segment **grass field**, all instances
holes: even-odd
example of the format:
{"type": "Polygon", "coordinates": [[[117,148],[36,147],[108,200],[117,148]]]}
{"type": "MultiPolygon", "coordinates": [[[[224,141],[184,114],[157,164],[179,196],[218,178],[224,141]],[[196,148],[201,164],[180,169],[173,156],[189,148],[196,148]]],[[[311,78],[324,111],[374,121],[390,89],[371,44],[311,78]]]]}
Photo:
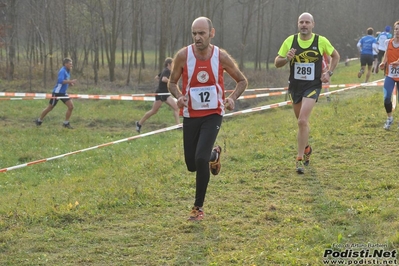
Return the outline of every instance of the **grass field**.
{"type": "MultiPolygon", "coordinates": [[[[382,129],[385,118],[381,87],[363,87],[332,95],[331,103],[321,97],[311,117],[311,141],[314,151],[309,168],[303,176],[295,173],[296,135],[296,122],[291,106],[283,107],[225,118],[217,141],[223,148],[221,173],[211,179],[205,204],[205,220],[197,223],[185,221],[193,203],[195,175],[187,171],[184,165],[181,130],[175,130],[99,148],[0,174],[0,265],[207,265],[212,266],[239,265],[333,265],[324,261],[323,254],[330,248],[337,254],[350,248],[354,251],[369,250],[396,251],[399,244],[397,158],[397,146],[395,142],[399,132],[395,125],[389,132],[382,129]]],[[[136,135],[134,124],[151,106],[152,102],[140,102],[97,100],[75,100],[75,109],[71,120],[74,130],[66,130],[61,127],[66,108],[61,102],[45,119],[41,127],[36,127],[32,122],[46,105],[48,100],[26,101],[1,101],[0,118],[0,168],[22,164],[116,141],[136,135]]],[[[143,127],[143,133],[173,125],[172,111],[164,105],[157,115],[150,118],[143,127]]],[[[334,73],[332,84],[357,83],[358,61],[347,67],[341,66],[334,73]]],[[[258,101],[256,106],[285,101],[282,96],[258,101]]],[[[378,262],[389,261],[384,265],[394,265],[395,253],[387,253],[385,258],[379,258],[378,262]]],[[[367,263],[377,257],[359,258],[355,261],[352,255],[346,262],[358,262],[362,259],[367,263]]],[[[383,78],[380,74],[371,79],[383,78]]]]}

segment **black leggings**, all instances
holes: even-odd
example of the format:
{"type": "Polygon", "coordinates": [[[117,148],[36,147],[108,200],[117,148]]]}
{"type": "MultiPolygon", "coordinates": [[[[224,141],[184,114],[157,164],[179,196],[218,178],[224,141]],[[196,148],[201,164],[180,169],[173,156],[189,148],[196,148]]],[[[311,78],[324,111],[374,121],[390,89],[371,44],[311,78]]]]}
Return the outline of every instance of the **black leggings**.
{"type": "Polygon", "coordinates": [[[196,193],[194,206],[202,207],[205,199],[206,192],[210,177],[209,162],[210,156],[222,122],[222,116],[216,114],[198,118],[183,118],[183,131],[184,151],[185,161],[188,171],[192,172],[196,172],[196,193]]]}

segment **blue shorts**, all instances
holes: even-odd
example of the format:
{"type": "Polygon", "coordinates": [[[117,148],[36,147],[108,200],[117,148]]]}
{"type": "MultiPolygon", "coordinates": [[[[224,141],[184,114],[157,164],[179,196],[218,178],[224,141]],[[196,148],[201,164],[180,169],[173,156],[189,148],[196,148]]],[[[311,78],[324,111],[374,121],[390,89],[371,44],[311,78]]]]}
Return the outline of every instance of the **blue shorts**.
{"type": "Polygon", "coordinates": [[[361,66],[372,66],[374,59],[373,55],[371,54],[361,54],[360,60],[361,66]]]}

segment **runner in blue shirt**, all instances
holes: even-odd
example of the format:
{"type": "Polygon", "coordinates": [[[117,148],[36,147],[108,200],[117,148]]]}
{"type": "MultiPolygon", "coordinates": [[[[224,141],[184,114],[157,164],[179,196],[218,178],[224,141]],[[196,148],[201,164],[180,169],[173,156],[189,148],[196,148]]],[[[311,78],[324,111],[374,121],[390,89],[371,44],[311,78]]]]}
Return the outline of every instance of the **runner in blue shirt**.
{"type": "Polygon", "coordinates": [[[62,126],[69,129],[73,129],[69,122],[69,119],[72,113],[74,106],[72,100],[68,97],[67,90],[69,85],[73,86],[77,81],[76,79],[70,81],[70,71],[73,65],[71,59],[65,58],[63,61],[63,67],[59,70],[57,82],[52,92],[52,97],[49,102],[49,104],[42,112],[39,118],[35,120],[36,125],[39,126],[41,125],[44,118],[54,108],[60,99],[67,107],[67,110],[65,120],[62,126]]]}
{"type": "Polygon", "coordinates": [[[366,78],[365,82],[367,83],[371,74],[372,65],[374,60],[373,51],[378,52],[378,48],[376,39],[373,35],[374,30],[371,27],[367,29],[367,35],[362,37],[358,42],[357,47],[360,53],[360,58],[361,68],[358,74],[358,78],[362,78],[361,77],[364,72],[364,70],[367,63],[367,71],[366,78]]]}

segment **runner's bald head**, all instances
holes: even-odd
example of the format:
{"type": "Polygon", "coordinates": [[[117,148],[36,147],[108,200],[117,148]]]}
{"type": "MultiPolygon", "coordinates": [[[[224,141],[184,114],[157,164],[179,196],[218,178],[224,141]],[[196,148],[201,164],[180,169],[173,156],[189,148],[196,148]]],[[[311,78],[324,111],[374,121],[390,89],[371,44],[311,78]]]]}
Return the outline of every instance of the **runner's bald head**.
{"type": "Polygon", "coordinates": [[[299,16],[298,21],[304,18],[309,19],[314,23],[314,19],[312,15],[310,13],[306,12],[303,13],[299,16]]]}
{"type": "Polygon", "coordinates": [[[203,17],[199,17],[194,20],[192,24],[192,28],[194,25],[195,24],[200,22],[206,21],[209,27],[209,31],[211,31],[213,27],[213,23],[212,22],[209,18],[205,17],[201,16],[203,17]]]}

